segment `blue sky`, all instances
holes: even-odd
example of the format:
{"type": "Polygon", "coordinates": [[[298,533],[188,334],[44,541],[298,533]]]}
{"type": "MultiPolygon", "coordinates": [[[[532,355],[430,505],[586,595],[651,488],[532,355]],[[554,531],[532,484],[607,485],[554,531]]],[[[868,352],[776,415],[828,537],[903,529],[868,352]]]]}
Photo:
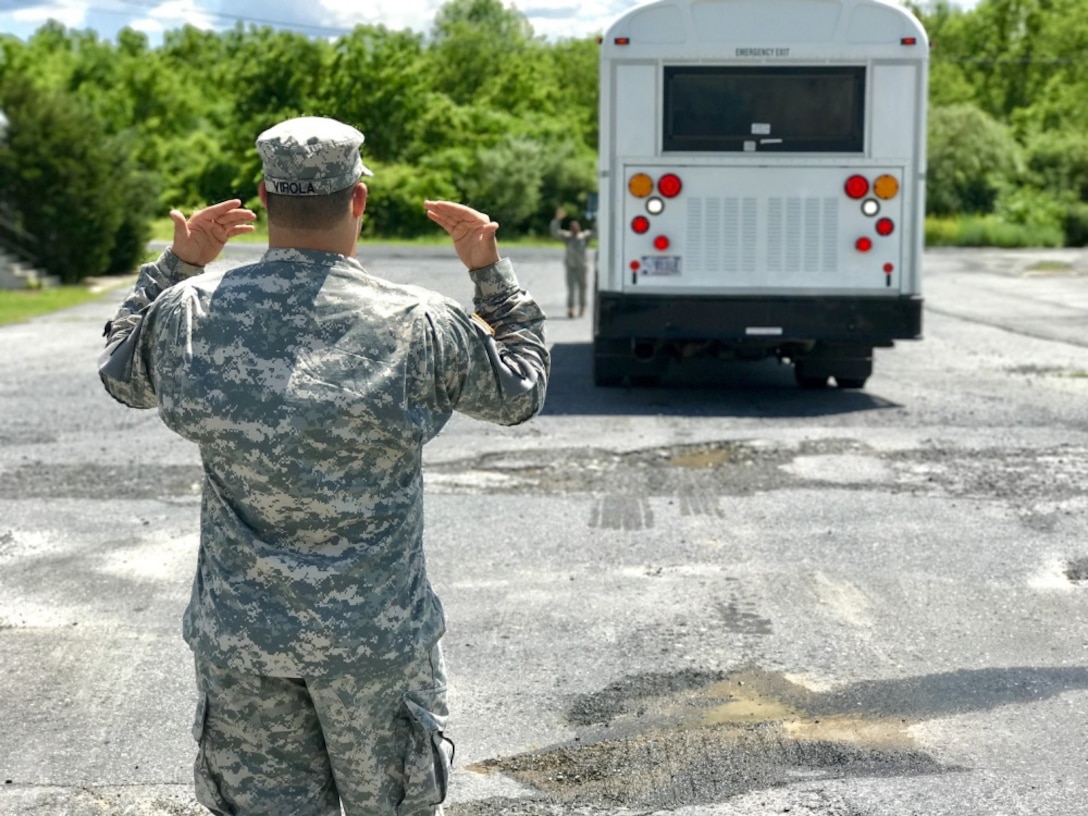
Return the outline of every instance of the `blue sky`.
{"type": "MultiPolygon", "coordinates": [[[[382,24],[393,30],[410,29],[423,33],[429,32],[435,12],[445,0],[240,0],[0,0],[0,31],[25,39],[50,18],[70,28],[94,30],[110,40],[120,28],[127,26],[145,32],[153,46],[161,43],[163,31],[174,29],[187,23],[209,29],[231,28],[238,20],[293,29],[316,36],[337,36],[360,24],[382,24]]],[[[503,0],[527,16],[536,34],[552,39],[585,36],[602,32],[619,13],[648,0],[513,0],[503,0]]],[[[954,0],[958,6],[972,7],[978,0],[954,0]]]]}

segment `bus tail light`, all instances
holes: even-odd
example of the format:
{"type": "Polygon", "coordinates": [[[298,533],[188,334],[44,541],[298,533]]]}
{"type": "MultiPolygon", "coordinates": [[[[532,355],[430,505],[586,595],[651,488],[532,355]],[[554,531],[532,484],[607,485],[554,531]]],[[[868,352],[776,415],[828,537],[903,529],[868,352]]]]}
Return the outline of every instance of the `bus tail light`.
{"type": "Polygon", "coordinates": [[[889,200],[895,197],[899,193],[900,187],[898,179],[894,176],[885,174],[878,177],[875,181],[873,187],[874,192],[877,197],[884,200],[889,200]]]}
{"type": "Polygon", "coordinates": [[[658,236],[653,239],[653,247],[659,251],[666,251],[670,246],[670,241],[668,237],[664,236],[658,236]]]}
{"type": "Polygon", "coordinates": [[[645,198],[653,191],[653,181],[651,177],[644,173],[637,173],[630,178],[628,184],[628,188],[631,194],[638,198],[645,198]]]}
{"type": "Polygon", "coordinates": [[[846,181],[845,188],[846,194],[853,199],[862,199],[869,193],[870,187],[868,179],[860,175],[853,175],[846,181]]]}
{"type": "Polygon", "coordinates": [[[668,198],[672,198],[679,194],[682,188],[682,183],[679,177],[671,172],[662,176],[658,181],[657,187],[662,196],[668,198]]]}
{"type": "Polygon", "coordinates": [[[890,236],[895,230],[894,222],[888,218],[882,218],[876,222],[876,230],[879,235],[885,237],[890,236]]]}
{"type": "Polygon", "coordinates": [[[632,220],[631,225],[633,231],[637,234],[642,235],[649,231],[650,225],[649,219],[644,216],[637,216],[632,220]]]}
{"type": "Polygon", "coordinates": [[[858,239],[855,245],[857,250],[862,253],[866,253],[872,250],[873,246],[873,243],[871,239],[867,237],[863,237],[858,239]]]}

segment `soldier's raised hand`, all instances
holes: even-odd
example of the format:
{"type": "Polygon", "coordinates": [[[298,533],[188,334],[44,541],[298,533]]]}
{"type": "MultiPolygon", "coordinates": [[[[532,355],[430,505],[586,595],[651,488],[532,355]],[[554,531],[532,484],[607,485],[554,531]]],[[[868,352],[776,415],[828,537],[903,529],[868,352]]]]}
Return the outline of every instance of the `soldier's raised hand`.
{"type": "Polygon", "coordinates": [[[456,253],[468,269],[478,269],[498,262],[500,258],[495,235],[499,225],[490,219],[488,215],[461,204],[445,201],[425,201],[424,205],[429,218],[443,228],[452,237],[456,253]]]}
{"type": "Polygon", "coordinates": [[[179,210],[171,210],[170,216],[174,224],[174,235],[171,249],[178,258],[187,263],[198,266],[203,266],[212,261],[218,256],[226,242],[231,238],[254,230],[252,223],[257,217],[253,212],[241,207],[241,199],[230,199],[196,211],[188,219],[179,210]]]}

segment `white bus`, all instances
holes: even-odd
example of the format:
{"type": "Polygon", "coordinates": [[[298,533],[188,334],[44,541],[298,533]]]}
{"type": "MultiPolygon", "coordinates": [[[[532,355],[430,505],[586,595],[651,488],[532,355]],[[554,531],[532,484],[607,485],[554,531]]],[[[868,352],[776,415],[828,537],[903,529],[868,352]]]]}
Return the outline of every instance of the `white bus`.
{"type": "Polygon", "coordinates": [[[672,361],[708,354],[724,359],[778,358],[791,363],[800,386],[862,388],[872,371],[873,348],[921,337],[926,117],[929,47],[924,28],[910,12],[890,0],[660,0],[632,9],[610,26],[601,43],[598,255],[594,323],[594,375],[597,385],[656,382],[672,361]]]}

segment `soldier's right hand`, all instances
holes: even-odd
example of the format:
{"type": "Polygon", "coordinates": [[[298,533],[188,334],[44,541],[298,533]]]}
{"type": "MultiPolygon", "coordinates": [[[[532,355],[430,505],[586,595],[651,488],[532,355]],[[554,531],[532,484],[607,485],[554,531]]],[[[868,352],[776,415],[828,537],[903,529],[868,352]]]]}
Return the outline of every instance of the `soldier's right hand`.
{"type": "Polygon", "coordinates": [[[197,266],[203,266],[215,260],[228,240],[238,235],[251,232],[255,229],[251,222],[257,219],[252,211],[241,207],[241,199],[231,199],[196,211],[187,219],[179,210],[172,210],[169,215],[174,223],[174,236],[171,248],[174,254],[184,262],[197,266]]]}

